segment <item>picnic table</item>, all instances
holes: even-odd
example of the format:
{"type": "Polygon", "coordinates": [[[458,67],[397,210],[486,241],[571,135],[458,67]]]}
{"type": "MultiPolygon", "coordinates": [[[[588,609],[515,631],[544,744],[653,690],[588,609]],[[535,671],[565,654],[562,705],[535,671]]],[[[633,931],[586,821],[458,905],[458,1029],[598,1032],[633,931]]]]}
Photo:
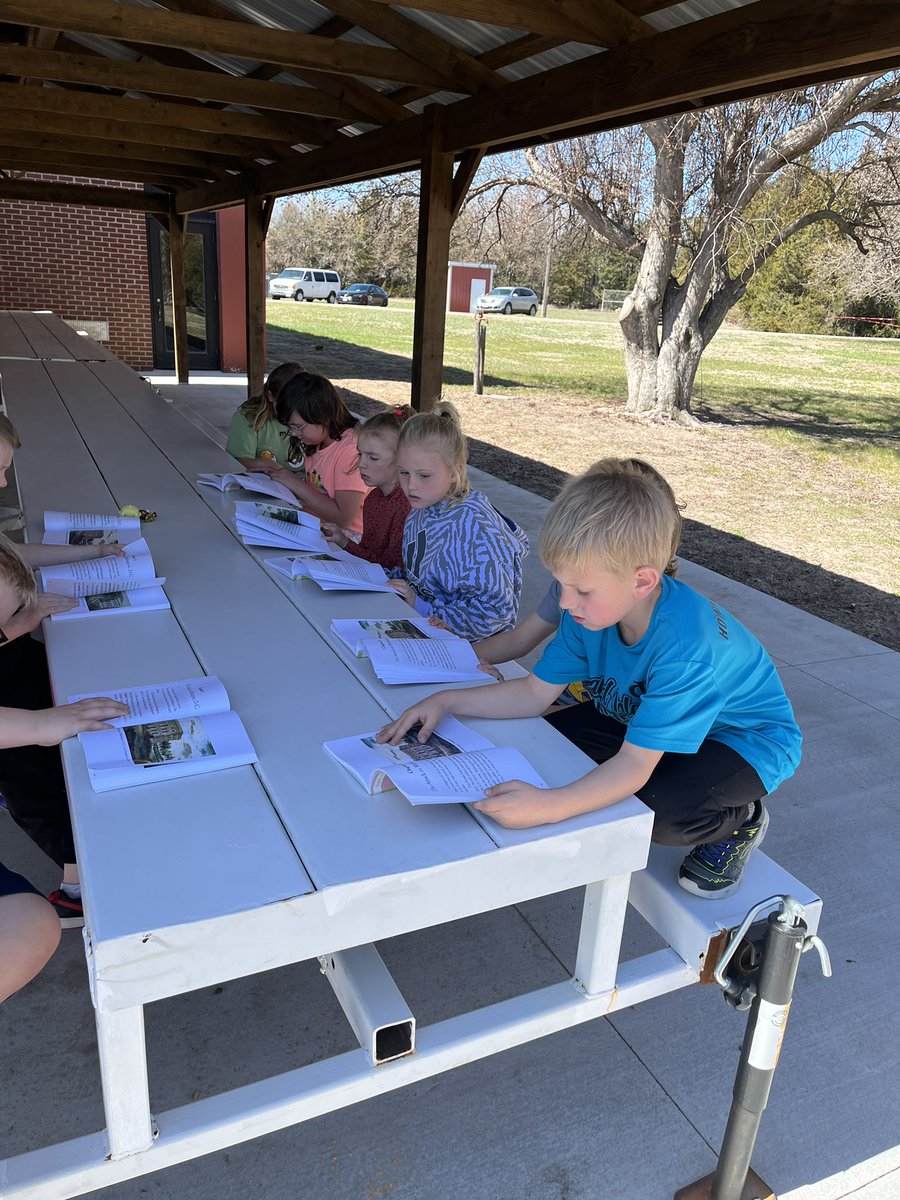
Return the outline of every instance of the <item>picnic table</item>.
{"type": "MultiPolygon", "coordinates": [[[[726,936],[757,898],[790,889],[807,907],[814,933],[821,902],[762,854],[753,857],[744,894],[711,906],[674,885],[678,853],[650,845],[652,814],[634,797],[603,811],[542,828],[512,832],[460,804],[413,809],[397,791],[370,796],[321,748],[324,740],[375,730],[430,688],[388,687],[329,635],[331,617],[402,616],[410,610],[397,596],[318,593],[313,585],[280,577],[262,561],[274,553],[244,547],[232,526],[233,497],[194,485],[199,472],[233,470],[233,460],[114,357],[7,356],[0,313],[0,382],[7,410],[22,438],[15,465],[29,539],[40,541],[44,509],[110,512],[130,502],[160,514],[144,531],[173,609],[44,625],[55,699],[208,674],[220,676],[260,758],[256,765],[95,795],[77,739],[62,748],[82,879],[87,969],[96,1016],[106,1123],[102,1131],[0,1162],[3,1197],[61,1200],[234,1144],[699,981],[714,931],[726,936]],[[150,1114],[142,1006],[153,1001],[308,959],[318,958],[360,1041],[360,1048],[168,1112],[150,1114]],[[422,1028],[373,947],[376,941],[586,885],[573,978],[422,1028]],[[632,903],[664,936],[666,948],[620,964],[619,953],[629,892],[632,903]]],[[[582,775],[593,764],[543,721],[469,722],[494,742],[517,747],[552,786],[582,775]]]]}

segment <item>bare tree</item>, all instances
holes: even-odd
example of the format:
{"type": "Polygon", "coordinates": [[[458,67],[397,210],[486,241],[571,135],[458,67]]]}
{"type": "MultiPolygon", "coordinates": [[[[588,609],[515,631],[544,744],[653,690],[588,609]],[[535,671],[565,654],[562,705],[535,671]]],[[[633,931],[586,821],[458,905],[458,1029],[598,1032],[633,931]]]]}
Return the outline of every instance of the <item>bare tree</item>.
{"type": "Polygon", "coordinates": [[[866,142],[892,137],[900,88],[900,72],[883,77],[870,76],[649,122],[643,125],[524,152],[528,171],[497,176],[479,186],[480,193],[524,184],[562,201],[588,224],[601,243],[630,256],[639,263],[635,285],[620,314],[628,382],[628,413],[691,422],[690,399],[699,360],[734,304],[742,297],[751,278],[788,239],[817,222],[828,221],[862,251],[881,227],[880,210],[897,200],[896,192],[878,195],[866,187],[863,175],[872,159],[866,142]],[[823,182],[820,206],[800,212],[765,203],[766,190],[789,170],[806,171],[819,168],[823,182]]]}

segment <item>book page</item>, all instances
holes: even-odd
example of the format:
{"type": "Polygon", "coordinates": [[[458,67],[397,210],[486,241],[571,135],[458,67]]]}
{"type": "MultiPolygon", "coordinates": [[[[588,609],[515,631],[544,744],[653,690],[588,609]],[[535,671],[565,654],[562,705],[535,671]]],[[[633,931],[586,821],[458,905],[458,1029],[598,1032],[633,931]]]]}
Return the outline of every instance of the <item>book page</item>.
{"type": "Polygon", "coordinates": [[[146,542],[143,538],[126,547],[124,556],[112,556],[44,567],[40,571],[42,581],[48,578],[82,581],[95,580],[103,581],[111,585],[107,590],[114,590],[113,586],[132,580],[152,581],[156,576],[151,554],[146,542]]]}
{"type": "Polygon", "coordinates": [[[308,573],[314,580],[334,581],[345,586],[351,585],[362,586],[365,590],[394,591],[387,583],[386,573],[380,565],[347,555],[347,560],[340,560],[336,562],[324,562],[308,563],[308,573]]]}
{"type": "Polygon", "coordinates": [[[67,530],[93,528],[110,530],[117,529],[140,530],[141,526],[140,517],[124,517],[117,514],[102,514],[76,511],[68,512],[53,510],[44,511],[44,530],[67,530]]]}
{"type": "Polygon", "coordinates": [[[431,638],[439,640],[447,640],[456,636],[451,631],[430,625],[427,617],[407,618],[345,619],[336,619],[331,622],[331,630],[351,651],[361,657],[366,653],[363,644],[364,639],[407,639],[422,640],[431,638]]]}
{"type": "MultiPolygon", "coordinates": [[[[48,577],[46,569],[42,573],[42,581],[45,591],[73,598],[95,596],[110,592],[110,581],[103,579],[59,579],[48,577]]],[[[116,580],[115,590],[119,592],[137,590],[153,587],[160,588],[165,582],[165,577],[148,579],[138,578],[116,580]]]]}
{"type": "Polygon", "coordinates": [[[365,638],[362,643],[364,652],[375,662],[404,667],[410,666],[446,672],[477,672],[478,658],[468,642],[456,637],[448,639],[437,639],[365,638]]]}
{"type": "Polygon", "coordinates": [[[300,501],[286,486],[270,478],[263,473],[253,473],[235,474],[233,477],[238,484],[246,490],[269,495],[293,505],[299,505],[300,501]]]}
{"type": "Polygon", "coordinates": [[[442,758],[492,746],[489,740],[468,728],[451,716],[440,721],[426,742],[418,742],[419,724],[406,733],[397,747],[376,742],[376,732],[325,742],[323,747],[343,765],[347,767],[370,793],[387,790],[394,786],[388,775],[394,765],[442,758]]]}
{"type": "Polygon", "coordinates": [[[83,596],[77,599],[75,607],[63,612],[54,612],[49,616],[52,623],[80,618],[168,609],[171,607],[168,598],[162,588],[157,586],[141,587],[124,590],[106,591],[83,596]]]}
{"type": "Polygon", "coordinates": [[[286,523],[292,527],[305,526],[320,533],[321,523],[319,518],[299,507],[267,501],[235,501],[235,511],[237,516],[250,523],[261,520],[265,528],[271,522],[286,523]]]}
{"type": "Polygon", "coordinates": [[[239,717],[233,711],[206,715],[128,724],[119,728],[79,735],[86,759],[92,787],[98,792],[151,783],[162,779],[183,777],[255,762],[256,754],[239,717]]]}
{"type": "Polygon", "coordinates": [[[508,746],[471,752],[457,756],[395,766],[390,769],[390,779],[412,804],[471,802],[483,799],[486,788],[515,778],[542,788],[548,786],[519,751],[508,746]]]}
{"type": "Polygon", "coordinates": [[[133,688],[102,691],[69,696],[68,703],[91,697],[110,697],[129,706],[126,716],[109,720],[109,724],[119,727],[129,724],[196,716],[229,710],[230,704],[226,689],[217,676],[205,676],[199,678],[133,688]]]}

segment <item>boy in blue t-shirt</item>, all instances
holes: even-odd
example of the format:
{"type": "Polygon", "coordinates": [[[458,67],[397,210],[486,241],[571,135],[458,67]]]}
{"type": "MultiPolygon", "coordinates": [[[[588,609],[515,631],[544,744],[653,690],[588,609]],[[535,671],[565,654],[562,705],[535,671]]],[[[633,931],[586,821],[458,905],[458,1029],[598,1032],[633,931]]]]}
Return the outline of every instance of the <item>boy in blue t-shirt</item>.
{"type": "Polygon", "coordinates": [[[692,848],[679,869],[679,884],[699,897],[725,896],[737,888],[747,858],[765,836],[769,817],[762,799],[795,771],[800,759],[801,735],[772,661],[758,641],[729,614],[665,572],[678,546],[682,519],[670,488],[653,470],[635,460],[604,459],[567,485],[551,508],[541,535],[541,556],[561,586],[559,630],[530,676],[492,686],[438,693],[407,710],[378,736],[395,744],[414,723],[421,722],[420,741],[427,739],[438,720],[447,715],[509,717],[538,715],[551,705],[571,679],[583,679],[592,699],[546,718],[599,764],[581,779],[560,788],[540,789],[516,780],[493,786],[476,806],[503,825],[522,829],[610,806],[634,793],[655,812],[653,841],[692,848]]]}

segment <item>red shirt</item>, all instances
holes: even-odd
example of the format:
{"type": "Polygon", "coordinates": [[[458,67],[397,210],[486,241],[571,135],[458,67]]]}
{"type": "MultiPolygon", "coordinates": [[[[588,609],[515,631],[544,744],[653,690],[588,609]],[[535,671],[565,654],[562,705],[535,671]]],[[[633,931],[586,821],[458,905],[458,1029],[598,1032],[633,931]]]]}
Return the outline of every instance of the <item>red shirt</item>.
{"type": "Polygon", "coordinates": [[[386,570],[402,567],[402,546],[404,525],[411,507],[399,483],[388,496],[384,496],[380,488],[372,488],[362,505],[363,533],[359,543],[347,542],[346,549],[349,553],[379,564],[386,570]]]}

